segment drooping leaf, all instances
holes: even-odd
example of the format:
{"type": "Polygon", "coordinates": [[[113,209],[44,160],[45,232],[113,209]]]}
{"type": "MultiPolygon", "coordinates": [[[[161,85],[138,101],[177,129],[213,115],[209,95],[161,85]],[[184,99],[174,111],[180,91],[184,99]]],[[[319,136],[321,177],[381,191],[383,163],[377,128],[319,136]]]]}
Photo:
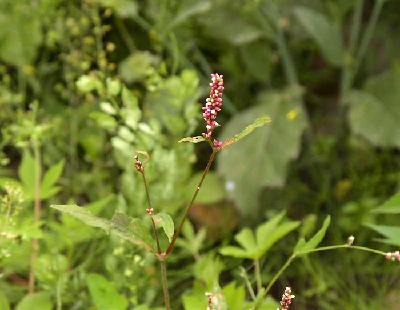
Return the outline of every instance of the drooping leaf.
{"type": "Polygon", "coordinates": [[[207,12],[211,7],[211,2],[208,0],[198,0],[194,1],[185,1],[181,2],[181,5],[178,10],[174,17],[169,24],[168,27],[171,28],[175,27],[191,18],[196,15],[207,12]]]}
{"type": "Polygon", "coordinates": [[[230,145],[239,141],[245,137],[253,132],[256,128],[261,127],[271,122],[271,118],[268,116],[264,116],[257,118],[254,122],[244,128],[240,133],[235,135],[231,138],[229,138],[224,141],[223,148],[224,148],[230,145]]]}
{"type": "Polygon", "coordinates": [[[97,309],[100,310],[107,310],[112,309],[119,310],[123,310],[127,309],[128,301],[125,296],[119,293],[116,288],[114,283],[108,280],[102,276],[98,274],[89,274],[86,278],[89,289],[90,294],[97,309]]]}
{"type": "Polygon", "coordinates": [[[174,223],[171,217],[171,216],[166,213],[160,212],[162,213],[155,214],[153,217],[155,222],[158,227],[162,227],[165,233],[169,240],[170,241],[171,241],[174,234],[174,223]]]}
{"type": "Polygon", "coordinates": [[[371,211],[374,213],[383,214],[400,214],[400,192],[399,192],[394,195],[388,200],[380,206],[371,211]]]}
{"type": "Polygon", "coordinates": [[[18,310],[50,310],[54,307],[51,301],[50,294],[47,292],[36,292],[38,293],[29,294],[24,297],[18,304],[15,309],[18,310]]]}
{"type": "Polygon", "coordinates": [[[350,107],[349,114],[349,121],[351,129],[354,133],[362,136],[376,146],[387,147],[395,147],[400,148],[400,128],[397,123],[400,117],[400,105],[398,104],[400,99],[400,72],[394,71],[389,71],[375,77],[370,78],[365,85],[362,91],[351,91],[345,98],[350,107]]]}
{"type": "Polygon", "coordinates": [[[223,128],[222,139],[231,137],[237,133],[237,129],[244,127],[261,115],[268,115],[272,120],[270,124],[254,131],[244,139],[221,152],[217,159],[218,171],[232,187],[228,193],[235,201],[243,214],[257,216],[258,194],[265,186],[282,186],[285,181],[287,164],[298,155],[300,147],[300,137],[307,124],[306,116],[297,95],[289,91],[280,93],[265,93],[259,97],[259,104],[234,116],[223,128]]]}
{"type": "Polygon", "coordinates": [[[194,137],[187,137],[183,138],[178,141],[179,143],[184,142],[197,143],[201,142],[206,141],[204,137],[202,136],[196,136],[194,137]]]}
{"type": "Polygon", "coordinates": [[[325,59],[333,65],[341,65],[343,61],[343,45],[341,32],[326,16],[312,9],[304,7],[298,7],[293,11],[301,24],[307,32],[309,36],[313,38],[320,49],[325,59]]]}
{"type": "Polygon", "coordinates": [[[80,220],[89,226],[101,228],[107,232],[111,232],[119,237],[128,241],[134,244],[143,247],[147,251],[152,251],[152,249],[148,242],[139,237],[134,231],[137,226],[137,221],[130,219],[129,223],[124,220],[122,224],[122,222],[119,214],[117,221],[115,218],[111,220],[104,219],[93,215],[90,211],[85,208],[74,205],[51,205],[51,207],[65,213],[70,215],[80,220]],[[132,224],[135,227],[131,227],[132,224]]]}
{"type": "Polygon", "coordinates": [[[305,241],[305,239],[300,239],[295,248],[294,251],[295,254],[303,252],[306,252],[314,249],[320,244],[323,239],[330,224],[330,216],[327,216],[324,221],[322,226],[318,232],[308,241],[305,241]]]}

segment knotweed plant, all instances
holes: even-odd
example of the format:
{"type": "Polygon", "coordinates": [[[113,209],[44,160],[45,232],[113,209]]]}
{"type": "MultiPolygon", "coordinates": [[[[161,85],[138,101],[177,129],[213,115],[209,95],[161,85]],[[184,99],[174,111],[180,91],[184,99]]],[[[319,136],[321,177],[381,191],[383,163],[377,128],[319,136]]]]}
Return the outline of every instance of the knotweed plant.
{"type": "MultiPolygon", "coordinates": [[[[220,141],[215,136],[215,129],[220,125],[216,119],[223,106],[224,78],[222,74],[214,73],[211,78],[209,95],[202,108],[202,114],[205,124],[205,131],[199,136],[182,138],[179,142],[197,143],[204,142],[209,144],[211,153],[198,183],[195,188],[190,200],[184,209],[176,229],[171,216],[159,210],[159,206],[152,205],[145,167],[150,157],[145,151],[139,151],[134,157],[133,166],[142,177],[148,205],[142,207],[150,219],[153,242],[149,236],[148,228],[142,219],[129,217],[124,214],[117,213],[109,220],[94,216],[89,210],[75,205],[53,205],[52,207],[75,217],[91,226],[98,227],[136,245],[153,254],[160,264],[164,303],[167,310],[171,309],[168,286],[166,262],[173,250],[177,240],[181,234],[184,224],[215,158],[217,154],[246,136],[258,127],[264,126],[272,121],[269,116],[261,116],[233,137],[220,141]],[[159,228],[163,229],[168,239],[168,245],[163,248],[160,241],[159,228]]],[[[254,290],[245,270],[242,268],[242,274],[252,300],[247,309],[258,309],[264,302],[270,290],[282,274],[296,258],[316,252],[346,248],[369,252],[380,255],[389,260],[400,260],[399,252],[388,253],[360,246],[353,245],[354,237],[352,236],[342,244],[332,246],[318,247],[323,238],[330,223],[330,216],[326,218],[321,228],[310,240],[300,239],[294,249],[293,253],[265,287],[261,275],[260,258],[279,240],[299,226],[300,222],[284,220],[285,214],[281,213],[262,224],[253,232],[249,228],[245,228],[234,237],[242,247],[234,246],[228,246],[220,248],[220,254],[254,261],[254,277],[257,287],[257,291],[254,290]]],[[[207,309],[227,309],[223,304],[223,296],[218,292],[208,292],[205,296],[208,302],[207,309]]],[[[294,296],[291,292],[291,287],[286,287],[280,305],[282,310],[288,310],[294,296]]]]}

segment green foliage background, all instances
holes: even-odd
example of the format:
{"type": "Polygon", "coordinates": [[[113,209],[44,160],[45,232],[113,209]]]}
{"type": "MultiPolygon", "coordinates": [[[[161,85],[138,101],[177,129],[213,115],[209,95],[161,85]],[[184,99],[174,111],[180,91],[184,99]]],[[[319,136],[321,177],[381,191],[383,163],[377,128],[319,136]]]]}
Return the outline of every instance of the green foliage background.
{"type": "MultiPolygon", "coordinates": [[[[146,198],[141,176],[134,169],[133,156],[136,151],[147,151],[151,159],[145,163],[153,202],[156,210],[170,213],[176,222],[189,199],[210,152],[204,145],[177,142],[183,137],[200,134],[203,130],[200,108],[207,94],[210,72],[223,73],[225,82],[224,108],[220,115],[219,138],[231,137],[259,116],[267,114],[273,121],[221,153],[202,189],[168,266],[173,309],[205,309],[207,305],[206,291],[221,295],[227,309],[248,309],[258,302],[251,300],[243,275],[252,272],[251,258],[260,258],[263,283],[267,283],[290,255],[299,238],[310,239],[329,213],[332,222],[323,244],[340,244],[353,234],[357,243],[391,252],[400,245],[399,220],[400,201],[397,195],[379,209],[375,208],[399,191],[400,171],[400,65],[400,3],[395,0],[325,0],[300,1],[288,0],[92,0],[74,1],[52,0],[1,0],[0,5],[0,182],[2,198],[0,208],[0,309],[156,309],[163,304],[156,259],[137,247],[83,224],[77,220],[48,207],[52,204],[78,204],[98,216],[116,219],[114,214],[124,214],[141,219],[140,229],[146,230],[150,222],[145,216],[146,198]],[[262,231],[267,219],[283,216],[285,210],[287,218],[280,227],[285,233],[275,240],[268,232],[250,248],[253,231],[262,231]],[[27,295],[27,282],[30,269],[31,239],[39,239],[39,254],[35,262],[36,293],[27,295]],[[39,194],[42,207],[41,222],[34,221],[34,202],[39,194]],[[244,249],[231,246],[236,239],[244,249]],[[276,240],[293,230],[282,242],[276,240]],[[40,192],[35,188],[39,177],[40,192]]],[[[275,309],[284,287],[290,284],[296,296],[294,309],[396,309],[400,297],[399,268],[381,259],[360,253],[338,251],[303,258],[288,269],[259,309],[275,309]]]]}

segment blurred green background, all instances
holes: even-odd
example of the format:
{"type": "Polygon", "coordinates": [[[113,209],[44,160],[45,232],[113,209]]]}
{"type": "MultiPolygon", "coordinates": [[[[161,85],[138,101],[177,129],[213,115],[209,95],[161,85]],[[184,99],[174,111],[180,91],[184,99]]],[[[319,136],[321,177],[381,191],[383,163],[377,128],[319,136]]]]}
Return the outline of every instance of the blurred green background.
{"type": "MultiPolygon", "coordinates": [[[[220,138],[230,137],[260,115],[270,115],[272,122],[220,154],[190,215],[191,220],[169,264],[170,287],[174,309],[205,309],[207,302],[204,293],[221,287],[230,309],[245,309],[244,300],[250,298],[238,266],[251,269],[251,262],[220,256],[217,249],[233,241],[234,234],[246,226],[253,228],[284,209],[292,220],[302,221],[302,227],[280,242],[261,260],[263,280],[266,284],[289,256],[299,236],[309,238],[329,213],[333,220],[323,244],[341,244],[352,234],[358,244],[393,252],[400,247],[399,196],[391,203],[398,211],[378,213],[373,210],[399,191],[400,171],[400,2],[396,0],[110,0],[0,0],[0,184],[2,200],[0,206],[0,309],[140,309],[153,309],[163,303],[158,271],[154,258],[131,246],[49,208],[52,203],[74,203],[87,207],[99,216],[110,217],[116,211],[139,217],[145,217],[146,199],[140,176],[135,172],[132,159],[136,150],[150,153],[150,161],[146,164],[153,204],[178,219],[208,159],[209,151],[206,146],[177,143],[182,137],[200,134],[203,130],[201,106],[207,95],[210,72],[224,73],[225,86],[223,111],[219,115],[220,128],[216,132],[220,138]],[[32,239],[40,241],[34,268],[30,267],[32,239]],[[29,272],[36,276],[36,294],[27,296],[29,272]],[[41,206],[40,222],[33,209],[39,202],[41,206]],[[35,187],[40,180],[40,198],[35,187]]],[[[364,253],[337,251],[310,256],[299,260],[290,267],[274,287],[270,297],[279,300],[284,287],[290,283],[296,297],[293,309],[400,309],[400,266],[364,253]]]]}

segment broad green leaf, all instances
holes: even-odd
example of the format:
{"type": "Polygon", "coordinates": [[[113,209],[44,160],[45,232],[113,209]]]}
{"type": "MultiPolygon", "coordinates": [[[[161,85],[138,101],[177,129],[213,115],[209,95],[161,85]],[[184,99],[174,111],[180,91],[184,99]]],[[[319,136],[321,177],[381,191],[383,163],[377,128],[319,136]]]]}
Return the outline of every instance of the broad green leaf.
{"type": "Polygon", "coordinates": [[[254,122],[244,128],[240,133],[235,135],[231,138],[228,138],[228,139],[224,141],[223,148],[224,148],[230,145],[239,141],[245,137],[253,132],[256,128],[261,127],[271,122],[271,118],[268,116],[263,116],[258,118],[257,118],[254,122]]]}
{"type": "Polygon", "coordinates": [[[400,100],[400,72],[393,70],[371,78],[367,81],[362,91],[352,91],[344,98],[350,107],[349,114],[349,118],[350,126],[353,132],[362,136],[376,146],[387,147],[395,147],[400,148],[400,129],[398,122],[400,115],[400,105],[398,104],[400,100]]]}
{"type": "Polygon", "coordinates": [[[178,141],[179,143],[184,142],[197,143],[201,142],[206,141],[204,137],[200,136],[196,136],[194,137],[187,137],[183,138],[178,141]]]}
{"type": "Polygon", "coordinates": [[[18,310],[51,310],[53,307],[53,305],[50,298],[50,294],[47,292],[39,292],[37,293],[29,294],[24,297],[18,304],[15,309],[18,310]]]}
{"type": "Polygon", "coordinates": [[[204,293],[200,293],[202,294],[186,294],[182,297],[184,309],[187,310],[203,310],[207,308],[207,298],[204,293]]]}
{"type": "Polygon", "coordinates": [[[54,186],[59,179],[62,173],[64,165],[64,160],[61,160],[56,164],[51,167],[50,168],[44,175],[43,178],[41,185],[41,199],[45,199],[56,193],[59,189],[60,188],[54,187],[54,186]]]}
{"type": "Polygon", "coordinates": [[[373,210],[372,211],[373,213],[384,214],[400,214],[400,192],[399,192],[394,195],[388,200],[380,206],[373,210]]]}
{"type": "Polygon", "coordinates": [[[256,239],[258,244],[262,242],[276,229],[277,225],[281,222],[285,215],[285,212],[280,212],[279,214],[275,216],[271,219],[257,227],[256,232],[256,239]]]}
{"type": "Polygon", "coordinates": [[[0,309],[3,310],[10,310],[10,307],[9,302],[7,298],[7,297],[4,292],[0,291],[0,309]]]}
{"type": "Polygon", "coordinates": [[[122,222],[118,214],[118,220],[115,219],[109,220],[94,216],[90,211],[85,208],[74,205],[51,205],[51,207],[74,217],[85,223],[87,225],[100,228],[107,232],[111,232],[119,237],[128,241],[134,244],[142,247],[148,251],[152,251],[152,249],[148,242],[147,242],[134,233],[134,229],[137,229],[138,225],[136,220],[131,219],[131,221],[128,226],[126,221],[122,222]],[[130,226],[134,223],[134,227],[130,226]]]}
{"type": "Polygon", "coordinates": [[[234,200],[243,214],[247,216],[257,216],[258,194],[265,186],[284,186],[287,166],[290,160],[296,158],[299,152],[301,140],[301,135],[307,124],[306,116],[304,112],[298,95],[291,91],[279,93],[265,93],[260,96],[257,105],[237,114],[223,127],[222,140],[234,136],[239,128],[244,127],[261,115],[268,115],[272,120],[269,125],[257,129],[244,139],[221,152],[217,159],[218,171],[233,188],[228,193],[234,200]]]}
{"type": "Polygon", "coordinates": [[[303,252],[306,252],[314,249],[320,244],[323,239],[330,224],[330,216],[327,216],[325,219],[321,228],[309,241],[305,241],[303,238],[299,240],[294,250],[295,254],[303,252]]]}
{"type": "Polygon", "coordinates": [[[125,296],[119,293],[116,288],[114,283],[108,280],[102,276],[98,274],[89,274],[86,278],[89,289],[90,294],[98,310],[107,310],[112,309],[119,310],[123,310],[127,309],[128,305],[128,301],[125,296]]]}
{"type": "Polygon", "coordinates": [[[162,213],[155,214],[153,217],[155,222],[158,227],[162,227],[165,233],[169,240],[170,241],[171,241],[174,234],[174,223],[171,217],[166,213],[160,212],[162,213]]]}
{"type": "Polygon", "coordinates": [[[386,237],[386,239],[382,240],[378,240],[383,242],[400,246],[400,226],[389,226],[383,225],[365,224],[366,226],[382,235],[386,237]]]}
{"type": "Polygon", "coordinates": [[[341,32],[326,16],[312,9],[304,7],[298,7],[293,11],[301,24],[307,32],[309,36],[313,38],[317,44],[326,60],[334,65],[341,65],[343,61],[343,45],[341,32]]]}
{"type": "Polygon", "coordinates": [[[11,4],[0,7],[0,57],[1,59],[14,65],[22,66],[31,64],[35,59],[37,52],[42,40],[42,26],[39,13],[36,9],[37,5],[28,1],[13,1],[9,3],[11,4]]]}

